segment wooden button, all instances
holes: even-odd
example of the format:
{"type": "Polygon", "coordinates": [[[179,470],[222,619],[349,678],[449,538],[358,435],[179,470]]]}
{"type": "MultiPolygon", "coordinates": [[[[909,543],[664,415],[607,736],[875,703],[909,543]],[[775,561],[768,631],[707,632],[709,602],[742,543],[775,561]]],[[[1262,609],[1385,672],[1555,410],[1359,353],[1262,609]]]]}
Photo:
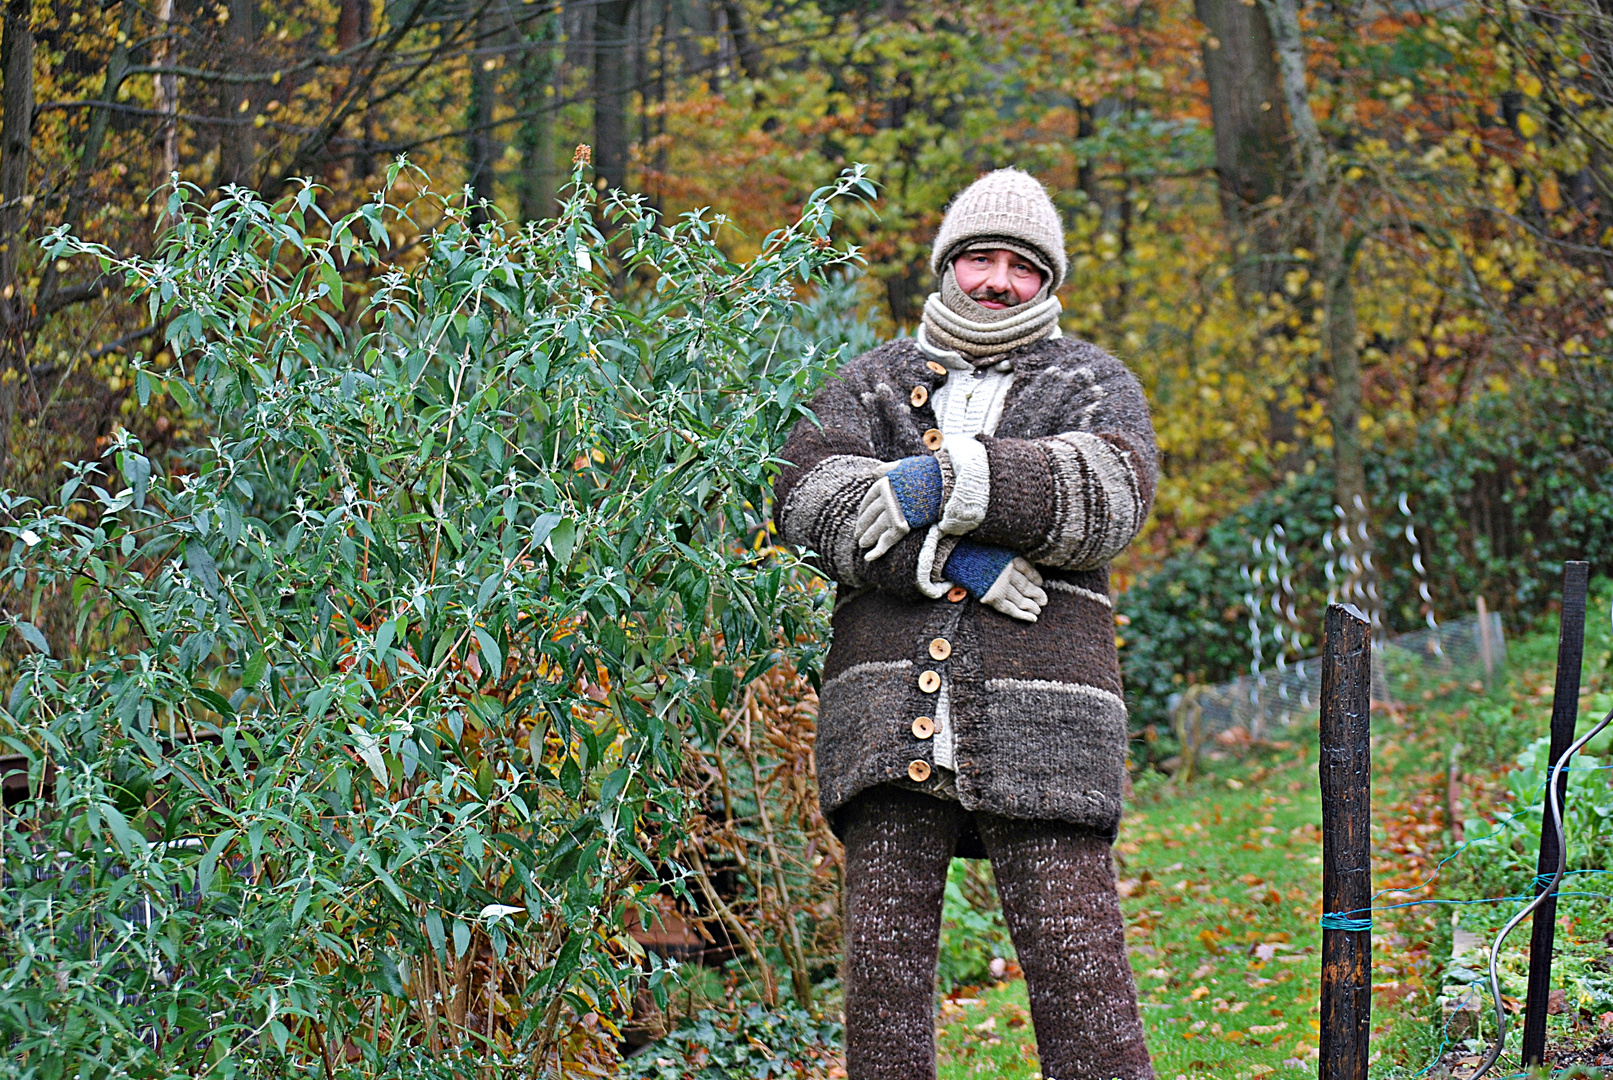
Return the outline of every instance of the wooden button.
{"type": "Polygon", "coordinates": [[[939,429],[933,428],[928,430],[923,434],[922,439],[924,446],[928,449],[933,451],[938,449],[942,446],[944,439],[943,433],[939,429]]]}
{"type": "Polygon", "coordinates": [[[941,364],[933,359],[926,362],[926,368],[936,375],[945,376],[948,370],[941,364]]]}
{"type": "Polygon", "coordinates": [[[934,670],[926,670],[919,675],[918,686],[924,693],[935,693],[941,685],[941,677],[934,670]]]}
{"type": "Polygon", "coordinates": [[[917,408],[923,406],[927,402],[929,395],[928,389],[922,385],[914,386],[910,395],[910,401],[913,407],[917,408]]]}
{"type": "Polygon", "coordinates": [[[931,774],[931,766],[923,760],[913,760],[908,767],[908,775],[911,781],[921,783],[927,780],[931,774]]]}
{"type": "Polygon", "coordinates": [[[922,740],[930,739],[935,734],[935,724],[931,717],[921,716],[912,721],[911,729],[915,738],[922,740]]]}
{"type": "Polygon", "coordinates": [[[946,593],[946,599],[950,602],[956,603],[962,601],[968,594],[966,589],[962,586],[954,586],[946,593]]]}
{"type": "Polygon", "coordinates": [[[929,655],[937,661],[944,661],[951,655],[952,649],[950,642],[943,638],[938,637],[930,642],[928,647],[929,655]]]}

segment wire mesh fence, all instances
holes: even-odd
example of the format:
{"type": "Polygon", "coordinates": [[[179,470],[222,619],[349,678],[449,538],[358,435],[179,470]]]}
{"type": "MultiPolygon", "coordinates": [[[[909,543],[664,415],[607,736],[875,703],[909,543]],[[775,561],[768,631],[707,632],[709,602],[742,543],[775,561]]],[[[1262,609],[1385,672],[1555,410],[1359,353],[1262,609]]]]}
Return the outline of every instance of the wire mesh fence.
{"type": "MultiPolygon", "coordinates": [[[[1477,683],[1486,684],[1506,665],[1506,642],[1498,612],[1484,613],[1390,638],[1374,645],[1372,661],[1372,698],[1381,702],[1428,700],[1477,683]]],[[[1275,666],[1223,683],[1190,687],[1170,700],[1172,722],[1184,746],[1197,746],[1216,735],[1239,727],[1258,739],[1294,724],[1314,722],[1320,711],[1321,658],[1290,660],[1279,657],[1275,666]]]]}

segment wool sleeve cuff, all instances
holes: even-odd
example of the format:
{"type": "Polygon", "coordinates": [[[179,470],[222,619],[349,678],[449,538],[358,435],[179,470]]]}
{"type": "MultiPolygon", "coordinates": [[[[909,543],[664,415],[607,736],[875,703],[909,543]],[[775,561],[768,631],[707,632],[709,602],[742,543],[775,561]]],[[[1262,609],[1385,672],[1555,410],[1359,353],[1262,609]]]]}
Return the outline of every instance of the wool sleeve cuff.
{"type": "Polygon", "coordinates": [[[918,557],[916,572],[916,584],[920,592],[931,599],[939,599],[951,588],[952,583],[940,574],[957,542],[954,538],[945,537],[938,526],[932,526],[927,532],[918,557]]]}
{"type": "Polygon", "coordinates": [[[945,458],[945,465],[951,481],[939,519],[941,531],[949,535],[960,535],[976,530],[985,519],[990,499],[991,481],[988,452],[986,446],[973,437],[946,435],[937,456],[945,458]]]}
{"type": "Polygon", "coordinates": [[[948,577],[966,589],[978,600],[988,592],[1015,557],[1014,551],[1004,548],[965,541],[959,541],[944,565],[948,577]]]}
{"type": "Polygon", "coordinates": [[[936,459],[928,455],[919,455],[898,460],[885,475],[888,480],[910,528],[921,528],[931,525],[941,518],[943,510],[943,479],[941,467],[936,459]]]}

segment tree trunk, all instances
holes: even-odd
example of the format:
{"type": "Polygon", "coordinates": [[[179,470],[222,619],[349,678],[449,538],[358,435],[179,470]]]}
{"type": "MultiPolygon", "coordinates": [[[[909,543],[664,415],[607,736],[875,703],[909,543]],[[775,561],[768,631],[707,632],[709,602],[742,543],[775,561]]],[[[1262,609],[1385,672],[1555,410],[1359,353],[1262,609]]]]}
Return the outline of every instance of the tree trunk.
{"type": "MultiPolygon", "coordinates": [[[[157,181],[159,187],[168,183],[171,175],[178,167],[178,134],[177,127],[178,95],[178,75],[160,73],[153,76],[153,108],[165,116],[161,121],[161,158],[157,181]]],[[[154,66],[171,66],[175,53],[172,40],[166,35],[153,46],[152,59],[154,66]]],[[[174,11],[174,0],[156,0],[156,16],[164,35],[171,33],[174,11]]]]}
{"type": "Polygon", "coordinates": [[[627,126],[629,94],[627,83],[630,69],[628,26],[635,0],[602,0],[594,6],[594,163],[596,178],[607,188],[626,188],[628,155],[627,126]]]}
{"type": "Polygon", "coordinates": [[[3,103],[0,107],[0,185],[0,311],[9,339],[23,309],[22,299],[15,294],[19,250],[25,241],[21,234],[24,212],[20,202],[27,191],[28,164],[31,151],[31,124],[34,105],[34,41],[29,0],[11,0],[5,6],[3,30],[0,34],[0,68],[3,72],[3,103]]]}
{"type": "MultiPolygon", "coordinates": [[[[257,91],[256,85],[249,84],[244,86],[224,86],[220,94],[224,122],[220,134],[219,166],[215,186],[233,184],[249,186],[254,183],[256,146],[255,131],[252,122],[257,91]]],[[[241,71],[248,68],[250,55],[258,34],[256,0],[228,0],[226,29],[233,61],[241,71]]]]}
{"type": "Polygon", "coordinates": [[[557,184],[554,96],[561,55],[559,45],[564,3],[557,1],[552,12],[524,28],[527,47],[522,59],[517,92],[517,108],[522,117],[517,133],[517,144],[521,154],[519,213],[523,220],[545,219],[554,215],[557,184]]]}
{"type": "Polygon", "coordinates": [[[1355,565],[1350,572],[1350,592],[1377,625],[1380,617],[1369,530],[1370,504],[1366,488],[1360,426],[1363,399],[1352,276],[1356,252],[1364,238],[1348,224],[1341,207],[1342,185],[1329,164],[1328,153],[1309,105],[1303,41],[1298,18],[1297,0],[1260,0],[1269,20],[1296,149],[1303,172],[1303,227],[1314,239],[1318,269],[1324,285],[1323,343],[1332,380],[1328,416],[1334,445],[1334,495],[1349,533],[1355,565]]]}
{"type": "Polygon", "coordinates": [[[31,0],[9,0],[5,7],[3,28],[0,32],[0,72],[4,72],[3,101],[0,105],[0,216],[0,333],[4,333],[0,343],[0,485],[9,484],[11,438],[16,418],[20,379],[26,365],[25,317],[27,306],[17,287],[18,254],[26,241],[23,232],[24,211],[20,203],[27,189],[28,164],[31,151],[31,123],[34,106],[34,37],[31,30],[31,0]]]}
{"type": "Polygon", "coordinates": [[[1360,605],[1377,626],[1380,617],[1375,574],[1371,561],[1371,537],[1368,528],[1369,509],[1360,428],[1363,394],[1359,354],[1356,341],[1357,324],[1352,275],[1360,237],[1343,242],[1328,237],[1321,246],[1324,287],[1326,353],[1332,381],[1329,404],[1329,416],[1333,442],[1335,501],[1344,511],[1344,523],[1349,531],[1355,563],[1350,569],[1348,598],[1360,605]]]}
{"type": "MultiPolygon", "coordinates": [[[[1298,154],[1306,183],[1315,186],[1326,180],[1327,152],[1309,104],[1303,40],[1299,23],[1297,0],[1259,0],[1266,14],[1281,75],[1281,84],[1298,154]]],[[[1321,201],[1313,191],[1309,197],[1314,201],[1321,201]]]]}
{"type": "MultiPolygon", "coordinates": [[[[1266,201],[1283,195],[1290,179],[1290,137],[1270,24],[1264,11],[1241,0],[1195,0],[1196,14],[1207,30],[1202,55],[1211,104],[1221,208],[1233,259],[1235,289],[1244,303],[1257,303],[1277,288],[1282,278],[1282,259],[1293,246],[1313,247],[1309,238],[1285,231],[1266,201]]],[[[1266,409],[1270,446],[1287,450],[1280,455],[1284,468],[1298,468],[1295,415],[1276,395],[1266,409]]],[[[1298,300],[1304,315],[1310,306],[1307,294],[1298,300]]]]}
{"type": "Polygon", "coordinates": [[[1210,97],[1221,208],[1238,257],[1236,282],[1240,293],[1247,297],[1269,294],[1280,276],[1272,258],[1284,245],[1274,222],[1255,220],[1257,209],[1269,198],[1283,194],[1287,172],[1289,134],[1282,102],[1282,89],[1269,22],[1261,10],[1240,0],[1195,0],[1196,14],[1208,31],[1202,56],[1210,97]]]}
{"type": "Polygon", "coordinates": [[[495,28],[491,14],[485,14],[480,18],[477,35],[478,46],[470,53],[471,85],[466,120],[469,131],[466,144],[467,172],[466,182],[472,203],[471,222],[474,227],[486,222],[488,214],[475,204],[482,199],[490,201],[494,198],[494,168],[497,151],[495,134],[492,125],[496,100],[496,57],[492,46],[496,39],[489,33],[495,28]]]}
{"type": "MultiPolygon", "coordinates": [[[[660,0],[660,31],[657,42],[656,69],[654,97],[656,103],[654,129],[647,139],[647,143],[654,146],[654,154],[645,164],[653,182],[645,183],[651,204],[659,215],[663,210],[663,198],[668,172],[668,147],[666,137],[666,104],[668,97],[669,56],[671,52],[673,7],[671,0],[660,0]]],[[[768,131],[768,121],[763,121],[762,130],[768,131]]],[[[755,99],[760,102],[762,95],[758,93],[755,99]]]]}
{"type": "MultiPolygon", "coordinates": [[[[371,0],[341,0],[336,27],[337,52],[342,53],[354,48],[372,35],[371,0]]],[[[364,149],[350,157],[350,174],[356,178],[367,178],[374,170],[373,156],[364,149]]],[[[335,106],[351,84],[353,75],[359,70],[361,59],[356,57],[348,61],[349,71],[348,85],[340,90],[332,88],[332,105],[335,106]]],[[[361,144],[367,142],[368,115],[361,115],[359,136],[361,144]]]]}
{"type": "Polygon", "coordinates": [[[740,67],[746,77],[753,79],[760,78],[764,73],[764,61],[761,48],[754,38],[742,0],[721,0],[721,5],[726,18],[727,28],[735,49],[740,67]]]}

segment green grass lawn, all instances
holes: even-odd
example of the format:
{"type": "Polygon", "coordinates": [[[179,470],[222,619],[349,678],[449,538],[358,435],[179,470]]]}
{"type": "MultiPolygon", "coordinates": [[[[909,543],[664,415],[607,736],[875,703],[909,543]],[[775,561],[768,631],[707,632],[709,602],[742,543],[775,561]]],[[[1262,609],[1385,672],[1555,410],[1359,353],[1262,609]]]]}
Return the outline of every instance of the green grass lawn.
{"type": "Polygon", "coordinates": [[[1271,1068],[1307,1066],[1316,1047],[1317,921],[1320,880],[1319,803],[1305,759],[1293,755],[1280,763],[1201,783],[1186,797],[1165,796],[1142,804],[1127,822],[1116,850],[1128,939],[1151,1051],[1161,1076],[1202,1073],[1262,1073],[1271,1068]]]}
{"type": "MultiPolygon", "coordinates": [[[[1116,851],[1129,945],[1151,1051],[1160,1076],[1263,1074],[1279,1068],[1314,1068],[1317,973],[1316,899],[1320,878],[1319,803],[1306,762],[1290,753],[1286,761],[1236,768],[1221,777],[1201,779],[1182,793],[1161,791],[1143,797],[1128,815],[1116,851]]],[[[942,1080],[987,1076],[1032,1077],[1038,1074],[1022,981],[1015,980],[974,992],[962,988],[942,1004],[939,1039],[942,1080]]]]}
{"type": "MultiPolygon", "coordinates": [[[[1162,1080],[1315,1076],[1318,1051],[1321,835],[1314,728],[1265,747],[1222,747],[1206,773],[1188,784],[1148,783],[1130,803],[1115,852],[1129,945],[1150,1052],[1162,1080]]],[[[1460,857],[1435,870],[1454,847],[1446,818],[1447,765],[1452,744],[1464,743],[1461,815],[1481,816],[1493,807],[1518,748],[1548,729],[1555,626],[1511,644],[1511,677],[1492,691],[1461,687],[1442,699],[1374,714],[1373,823],[1374,889],[1403,889],[1376,902],[1471,899],[1527,888],[1528,869],[1516,885],[1476,879],[1460,857]]],[[[1450,906],[1426,904],[1374,915],[1373,1078],[1460,1077],[1484,1045],[1444,1039],[1437,1000],[1451,943],[1450,906]]],[[[982,989],[958,988],[942,1006],[938,1027],[942,1079],[1038,1077],[1023,982],[1012,980],[982,989]]],[[[1554,983],[1582,1001],[1585,973],[1607,968],[1613,906],[1601,901],[1564,902],[1554,983]]],[[[1583,1050],[1600,1037],[1613,1046],[1612,999],[1565,1009],[1550,1019],[1550,1047],[1583,1050]]],[[[1608,634],[1594,626],[1588,649],[1582,731],[1607,707],[1608,634]]],[[[1487,931],[1517,908],[1482,904],[1463,908],[1466,927],[1487,931]]],[[[1516,1053],[1510,1049],[1495,1076],[1516,1073],[1516,1053]]],[[[1520,957],[1530,934],[1526,924],[1510,939],[1520,957]]]]}

